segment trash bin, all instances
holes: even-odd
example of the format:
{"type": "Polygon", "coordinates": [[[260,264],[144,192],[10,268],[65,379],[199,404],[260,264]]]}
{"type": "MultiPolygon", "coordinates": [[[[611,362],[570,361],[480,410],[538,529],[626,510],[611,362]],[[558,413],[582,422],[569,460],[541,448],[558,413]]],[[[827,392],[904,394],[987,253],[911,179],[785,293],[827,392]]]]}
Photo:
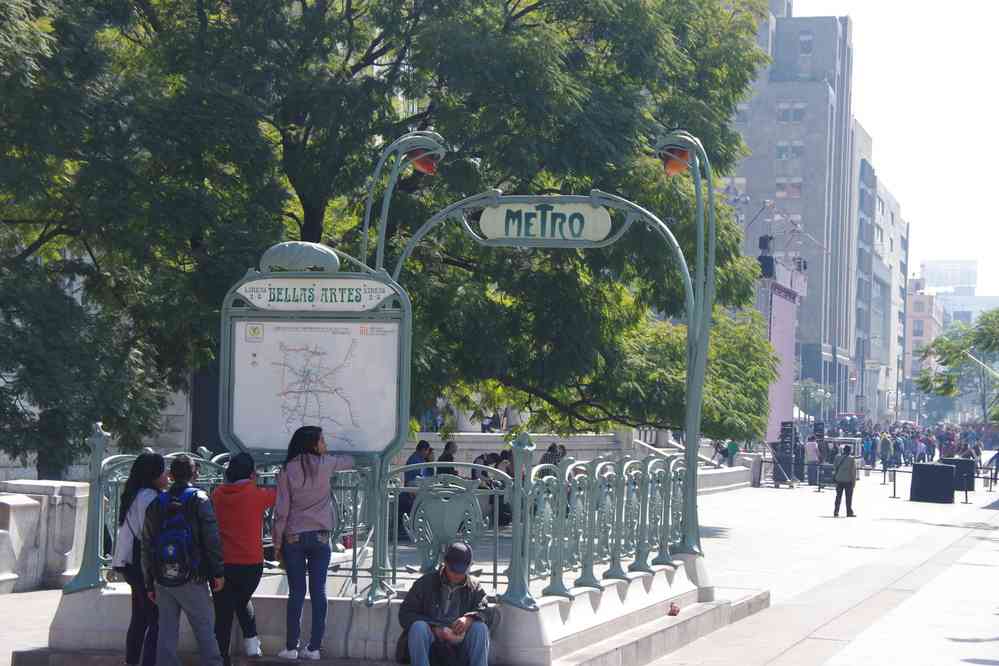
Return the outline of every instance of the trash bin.
{"type": "Polygon", "coordinates": [[[948,458],[939,460],[940,464],[955,466],[955,477],[954,482],[955,490],[960,491],[975,491],[975,485],[976,462],[972,459],[960,458],[948,458]]]}

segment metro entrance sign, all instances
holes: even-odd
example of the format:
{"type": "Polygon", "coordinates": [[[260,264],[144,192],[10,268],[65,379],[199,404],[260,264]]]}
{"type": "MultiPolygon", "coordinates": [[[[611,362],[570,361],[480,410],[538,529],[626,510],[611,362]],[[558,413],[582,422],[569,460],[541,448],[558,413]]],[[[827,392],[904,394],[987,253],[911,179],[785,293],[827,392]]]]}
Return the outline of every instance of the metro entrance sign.
{"type": "Polygon", "coordinates": [[[606,208],[586,203],[563,203],[560,197],[549,197],[543,202],[535,204],[524,204],[506,203],[484,209],[478,224],[484,236],[489,239],[560,241],[578,240],[602,241],[610,234],[612,225],[610,215],[606,208]]]}

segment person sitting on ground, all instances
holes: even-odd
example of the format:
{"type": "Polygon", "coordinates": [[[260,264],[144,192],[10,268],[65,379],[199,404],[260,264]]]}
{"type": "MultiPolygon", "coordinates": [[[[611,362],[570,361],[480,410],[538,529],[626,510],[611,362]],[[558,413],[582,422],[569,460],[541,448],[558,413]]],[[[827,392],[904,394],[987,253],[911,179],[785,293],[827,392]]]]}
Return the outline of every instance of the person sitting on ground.
{"type": "Polygon", "coordinates": [[[415,666],[429,666],[431,661],[445,663],[465,663],[469,666],[487,666],[490,646],[490,630],[498,623],[499,611],[488,605],[485,592],[468,571],[472,561],[471,546],[458,541],[448,547],[441,567],[422,576],[407,593],[399,610],[399,621],[403,629],[397,645],[396,658],[401,663],[411,663],[415,666]]]}
{"type": "Polygon", "coordinates": [[[559,460],[558,445],[552,442],[541,459],[540,464],[557,465],[559,460]]]}
{"type": "MultiPolygon", "coordinates": [[[[417,445],[415,450],[406,461],[406,465],[414,465],[421,464],[428,461],[431,450],[429,442],[425,440],[420,440],[417,445]]],[[[427,468],[407,470],[404,474],[404,485],[409,486],[416,486],[416,478],[429,475],[427,468]]]]}
{"type": "MultiPolygon", "coordinates": [[[[454,455],[458,449],[457,444],[453,441],[448,441],[445,446],[444,451],[440,457],[438,462],[454,462],[455,460],[454,455]]],[[[451,466],[443,466],[437,468],[437,473],[441,474],[458,475],[456,468],[451,466]]]]}

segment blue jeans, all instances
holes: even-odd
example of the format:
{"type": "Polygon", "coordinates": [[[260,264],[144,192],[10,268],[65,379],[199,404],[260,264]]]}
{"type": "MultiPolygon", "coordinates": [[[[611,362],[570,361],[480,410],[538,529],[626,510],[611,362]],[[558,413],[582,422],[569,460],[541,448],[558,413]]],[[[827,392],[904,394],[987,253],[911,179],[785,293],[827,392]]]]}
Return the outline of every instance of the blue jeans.
{"type": "MultiPolygon", "coordinates": [[[[468,629],[463,640],[458,647],[463,654],[469,666],[488,666],[490,639],[488,628],[484,623],[476,621],[468,629]]],[[[408,636],[408,644],[412,666],[429,666],[429,658],[431,646],[435,639],[429,625],[423,621],[416,621],[410,626],[408,636]]]]}
{"type": "Polygon", "coordinates": [[[306,591],[306,577],[308,573],[308,586],[311,603],[312,619],[311,638],[308,645],[308,650],[319,650],[324,636],[327,612],[326,581],[331,555],[328,532],[305,532],[294,536],[300,539],[295,543],[284,542],[282,549],[289,586],[289,598],[287,606],[287,635],[286,648],[291,649],[298,649],[301,630],[301,620],[306,591]]]}

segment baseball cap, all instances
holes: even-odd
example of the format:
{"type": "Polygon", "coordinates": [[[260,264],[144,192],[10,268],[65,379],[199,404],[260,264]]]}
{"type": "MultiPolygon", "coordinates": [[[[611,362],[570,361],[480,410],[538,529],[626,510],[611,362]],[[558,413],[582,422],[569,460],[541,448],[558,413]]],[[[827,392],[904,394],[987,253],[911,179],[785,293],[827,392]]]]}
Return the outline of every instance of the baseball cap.
{"type": "Polygon", "coordinates": [[[444,560],[446,566],[456,573],[461,574],[466,573],[472,561],[472,552],[471,548],[468,544],[461,542],[455,542],[449,546],[446,552],[444,560]]]}

